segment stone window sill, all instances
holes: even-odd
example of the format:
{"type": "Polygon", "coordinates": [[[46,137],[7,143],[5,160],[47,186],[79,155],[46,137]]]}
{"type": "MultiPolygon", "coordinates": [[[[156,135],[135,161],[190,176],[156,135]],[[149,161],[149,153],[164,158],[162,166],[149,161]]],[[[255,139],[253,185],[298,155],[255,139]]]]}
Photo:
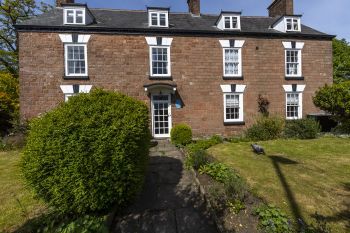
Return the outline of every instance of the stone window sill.
{"type": "Polygon", "coordinates": [[[245,125],[245,121],[239,121],[235,122],[224,122],[224,126],[237,125],[245,125]]]}

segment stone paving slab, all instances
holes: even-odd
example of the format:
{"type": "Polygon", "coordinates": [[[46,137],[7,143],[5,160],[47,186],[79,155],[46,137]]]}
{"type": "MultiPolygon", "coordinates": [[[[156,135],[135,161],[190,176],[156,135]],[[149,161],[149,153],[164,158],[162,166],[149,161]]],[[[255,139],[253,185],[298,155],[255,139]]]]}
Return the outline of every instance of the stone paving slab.
{"type": "Polygon", "coordinates": [[[147,174],[143,191],[135,204],[128,209],[123,216],[116,217],[114,232],[119,233],[213,233],[217,233],[215,225],[205,207],[205,202],[200,193],[199,187],[195,182],[192,172],[188,171],[183,168],[183,155],[178,149],[167,141],[159,141],[157,146],[151,148],[149,168],[147,174]]]}

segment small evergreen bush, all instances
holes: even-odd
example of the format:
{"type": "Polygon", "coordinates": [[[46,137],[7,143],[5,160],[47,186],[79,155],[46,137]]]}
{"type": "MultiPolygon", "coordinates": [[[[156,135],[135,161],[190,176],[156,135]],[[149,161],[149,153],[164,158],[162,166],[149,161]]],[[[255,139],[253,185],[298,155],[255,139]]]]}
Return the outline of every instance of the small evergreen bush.
{"type": "Polygon", "coordinates": [[[34,190],[37,196],[61,213],[78,214],[107,210],[114,206],[122,207],[128,204],[142,188],[148,156],[150,140],[148,109],[144,103],[122,94],[100,90],[96,90],[88,94],[82,94],[72,97],[68,102],[63,104],[39,118],[33,120],[30,124],[30,129],[22,160],[22,168],[26,181],[34,190]]]}
{"type": "Polygon", "coordinates": [[[176,145],[179,146],[184,146],[192,142],[192,132],[191,127],[186,124],[182,123],[177,125],[176,125],[172,128],[171,133],[171,142],[176,145]]]}
{"type": "Polygon", "coordinates": [[[247,129],[246,133],[246,137],[253,141],[264,141],[276,139],[281,137],[283,132],[284,126],[284,121],[282,118],[276,117],[260,117],[257,122],[249,128],[247,129]]]}
{"type": "Polygon", "coordinates": [[[206,151],[204,150],[197,150],[199,151],[195,151],[195,152],[188,155],[185,160],[185,167],[188,169],[195,168],[193,169],[198,170],[200,167],[205,165],[209,163],[210,159],[210,158],[206,151]]]}
{"type": "Polygon", "coordinates": [[[289,138],[304,139],[313,139],[317,138],[321,130],[318,122],[312,119],[297,119],[299,120],[294,120],[286,121],[284,132],[285,137],[289,138]]]}

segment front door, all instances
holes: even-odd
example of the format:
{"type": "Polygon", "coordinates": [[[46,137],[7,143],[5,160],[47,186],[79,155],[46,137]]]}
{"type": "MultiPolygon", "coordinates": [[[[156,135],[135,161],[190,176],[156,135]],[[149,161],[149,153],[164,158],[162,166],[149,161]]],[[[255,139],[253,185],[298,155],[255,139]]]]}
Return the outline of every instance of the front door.
{"type": "Polygon", "coordinates": [[[170,137],[171,123],[171,98],[170,94],[161,94],[157,95],[152,95],[152,126],[153,136],[156,138],[165,138],[170,137]]]}

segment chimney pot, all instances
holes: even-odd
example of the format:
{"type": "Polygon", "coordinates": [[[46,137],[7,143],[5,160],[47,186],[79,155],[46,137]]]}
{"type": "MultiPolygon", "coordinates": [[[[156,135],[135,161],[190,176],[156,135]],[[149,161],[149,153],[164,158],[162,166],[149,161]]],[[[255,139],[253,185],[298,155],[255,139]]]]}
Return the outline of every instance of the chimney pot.
{"type": "Polygon", "coordinates": [[[75,0],[56,0],[56,7],[61,7],[63,3],[64,4],[75,3],[75,0]]]}
{"type": "Polygon", "coordinates": [[[200,0],[187,0],[188,5],[189,9],[189,12],[194,15],[199,16],[200,16],[200,0]]]}
{"type": "Polygon", "coordinates": [[[273,17],[285,15],[294,15],[294,13],[293,0],[273,0],[272,4],[268,7],[269,15],[271,17],[273,17]]]}

